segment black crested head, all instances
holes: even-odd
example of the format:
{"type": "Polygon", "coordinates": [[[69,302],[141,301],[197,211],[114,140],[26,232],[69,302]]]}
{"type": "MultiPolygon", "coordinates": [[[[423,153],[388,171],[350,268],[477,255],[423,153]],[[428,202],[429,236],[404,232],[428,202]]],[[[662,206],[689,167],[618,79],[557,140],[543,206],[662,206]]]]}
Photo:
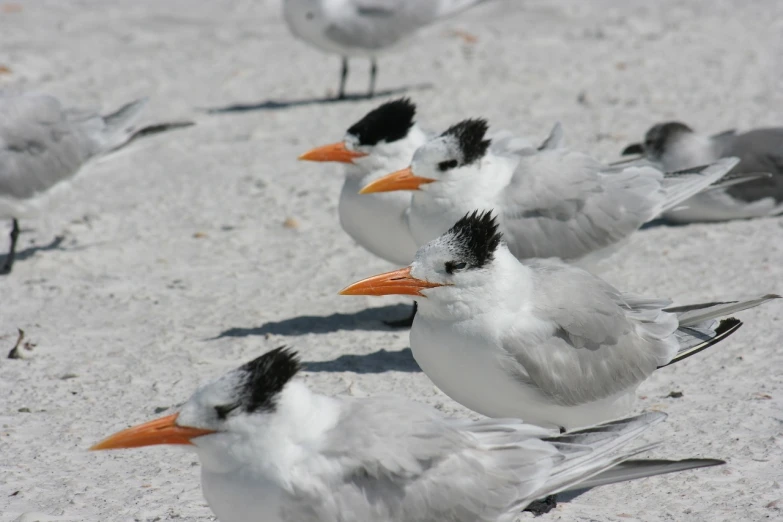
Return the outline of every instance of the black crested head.
{"type": "Polygon", "coordinates": [[[684,134],[693,132],[691,128],[680,122],[663,122],[655,125],[648,130],[645,136],[644,149],[645,154],[652,157],[659,157],[665,153],[667,149],[675,139],[684,134]]]}
{"type": "Polygon", "coordinates": [[[490,140],[484,138],[488,128],[488,122],[484,119],[468,119],[460,122],[447,129],[441,136],[445,137],[450,136],[455,138],[462,153],[462,161],[460,165],[467,165],[482,158],[486,153],[490,144],[490,140]]]}
{"type": "MultiPolygon", "coordinates": [[[[245,412],[250,413],[257,411],[274,411],[276,404],[276,398],[283,388],[301,368],[298,354],[283,345],[266,353],[257,358],[242,365],[237,371],[240,376],[240,383],[237,388],[237,402],[233,407],[241,407],[245,412]]],[[[226,406],[229,410],[233,408],[226,406]]]]}
{"type": "Polygon", "coordinates": [[[467,214],[456,223],[449,231],[453,238],[461,258],[465,260],[470,268],[480,268],[493,259],[496,250],[502,238],[502,234],[498,230],[498,225],[491,211],[480,212],[477,210],[467,214]]]}
{"type": "Polygon", "coordinates": [[[416,107],[409,98],[400,98],[383,104],[370,112],[348,129],[347,133],[356,137],[361,145],[372,146],[382,141],[390,143],[404,138],[414,123],[416,107]]]}

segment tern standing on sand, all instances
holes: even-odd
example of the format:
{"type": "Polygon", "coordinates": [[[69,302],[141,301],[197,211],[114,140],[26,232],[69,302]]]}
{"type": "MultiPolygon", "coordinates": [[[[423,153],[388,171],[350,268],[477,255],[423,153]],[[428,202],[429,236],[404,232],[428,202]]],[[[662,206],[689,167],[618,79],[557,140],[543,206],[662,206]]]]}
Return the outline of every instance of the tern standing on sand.
{"type": "Polygon", "coordinates": [[[418,30],[488,0],[283,0],[284,17],[292,33],[298,38],[328,53],[343,57],[338,99],[345,98],[345,87],[348,74],[348,59],[352,57],[367,58],[371,61],[370,83],[368,97],[374,94],[377,71],[377,56],[397,44],[418,30]]]}
{"type": "Polygon", "coordinates": [[[427,135],[415,122],[416,107],[407,97],[385,103],[368,113],[348,129],[343,141],[315,148],[300,156],[300,160],[320,162],[337,162],[345,164],[345,180],[340,195],[338,209],[341,226],[357,243],[371,253],[397,266],[404,266],[410,263],[418,248],[410,232],[405,215],[410,205],[410,194],[403,192],[380,193],[369,196],[358,194],[362,188],[376,179],[409,164],[414,152],[429,139],[427,135]]]}
{"type": "Polygon", "coordinates": [[[0,95],[0,218],[12,220],[11,242],[7,261],[0,269],[0,274],[10,273],[14,262],[19,229],[18,218],[35,210],[40,203],[40,196],[73,177],[87,161],[94,157],[122,147],[138,136],[152,134],[193,124],[189,122],[159,124],[138,129],[137,124],[138,117],[148,100],[142,99],[129,103],[113,113],[105,116],[92,112],[64,108],[57,99],[50,96],[29,94],[25,95],[0,95]]]}
{"type": "Polygon", "coordinates": [[[670,300],[640,296],[620,291],[583,269],[557,261],[536,259],[521,262],[510,253],[491,214],[474,212],[461,219],[445,234],[422,247],[410,267],[359,281],[340,292],[344,295],[415,295],[419,306],[410,334],[410,347],[419,366],[444,393],[470,409],[490,417],[516,417],[534,424],[568,429],[591,425],[628,414],[633,405],[636,388],[655,371],[714,345],[738,329],[742,323],[734,318],[718,319],[778,297],[770,294],[745,301],[717,302],[670,308],[670,300]]]}
{"type": "Polygon", "coordinates": [[[411,232],[419,247],[443,234],[459,219],[472,210],[495,210],[501,230],[512,253],[520,259],[556,257],[568,261],[591,265],[611,254],[644,224],[719,180],[738,162],[733,158],[721,159],[711,165],[681,173],[667,174],[651,166],[608,167],[588,155],[558,145],[559,125],[541,148],[527,151],[508,150],[506,144],[487,137],[488,123],[482,119],[467,119],[453,126],[418,149],[409,167],[377,179],[362,189],[362,194],[403,190],[412,192],[411,208],[407,216],[411,232]]]}
{"type": "Polygon", "coordinates": [[[300,366],[295,353],[279,348],[267,353],[198,390],[177,413],[117,433],[92,447],[93,451],[167,444],[182,445],[195,451],[200,459],[202,489],[208,504],[221,522],[511,522],[534,500],[557,492],[592,487],[677,471],[722,464],[720,460],[696,459],[677,461],[631,459],[652,446],[625,448],[627,444],[666,417],[663,413],[653,412],[562,436],[512,419],[463,420],[446,418],[430,407],[398,398],[368,398],[328,397],[311,392],[303,382],[293,379],[300,366]]]}

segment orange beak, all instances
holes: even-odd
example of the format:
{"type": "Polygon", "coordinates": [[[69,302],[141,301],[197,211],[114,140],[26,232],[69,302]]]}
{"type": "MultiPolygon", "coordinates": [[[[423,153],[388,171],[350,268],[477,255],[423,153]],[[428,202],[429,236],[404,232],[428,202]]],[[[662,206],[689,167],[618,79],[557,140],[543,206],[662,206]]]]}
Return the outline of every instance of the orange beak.
{"type": "Polygon", "coordinates": [[[90,451],[102,450],[132,448],[163,444],[186,445],[192,445],[191,439],[204,435],[215,433],[216,431],[175,425],[178,413],[142,424],[116,433],[91,447],[90,451]]]}
{"type": "Polygon", "coordinates": [[[299,156],[299,160],[322,162],[329,162],[352,163],[354,159],[366,156],[368,155],[362,152],[354,151],[347,149],[344,141],[315,148],[299,156]]]}
{"type": "Polygon", "coordinates": [[[421,185],[428,184],[437,181],[433,179],[415,176],[409,167],[382,177],[370,183],[360,190],[358,194],[367,194],[381,192],[385,192],[407,190],[418,190],[421,185]]]}
{"type": "Polygon", "coordinates": [[[341,295],[371,295],[375,296],[390,295],[408,295],[425,297],[420,290],[444,286],[443,284],[437,283],[432,283],[412,277],[410,274],[411,267],[407,267],[402,269],[374,276],[355,283],[345,288],[338,293],[341,295]]]}

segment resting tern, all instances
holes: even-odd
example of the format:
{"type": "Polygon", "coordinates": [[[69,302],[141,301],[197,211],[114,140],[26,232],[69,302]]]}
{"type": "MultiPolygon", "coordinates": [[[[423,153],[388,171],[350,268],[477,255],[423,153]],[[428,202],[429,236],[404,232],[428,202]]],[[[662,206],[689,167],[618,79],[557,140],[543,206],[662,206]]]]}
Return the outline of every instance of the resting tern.
{"type": "Polygon", "coordinates": [[[338,99],[345,99],[345,87],[348,74],[348,57],[368,58],[371,62],[370,82],[368,97],[373,97],[377,72],[377,55],[395,46],[420,29],[457,14],[486,0],[283,0],[283,13],[289,28],[295,37],[327,53],[341,55],[342,65],[338,99]]]}
{"type": "MultiPolygon", "coordinates": [[[[711,165],[682,172],[667,174],[649,165],[621,167],[609,167],[582,153],[549,143],[560,141],[551,136],[540,150],[521,151],[508,149],[505,145],[486,138],[487,122],[482,119],[467,119],[455,125],[417,150],[409,167],[375,180],[362,189],[362,194],[404,190],[413,192],[408,219],[409,228],[419,247],[443,234],[465,213],[475,209],[496,210],[509,250],[520,259],[555,257],[588,265],[607,256],[644,224],[720,179],[738,162],[735,158],[721,159],[711,165]]],[[[557,125],[553,134],[561,132],[557,125]]]]}
{"type": "Polygon", "coordinates": [[[726,338],[743,324],[735,318],[715,320],[779,297],[772,294],[744,301],[718,302],[671,308],[669,300],[624,293],[583,269],[554,260],[533,259],[522,262],[512,255],[491,212],[474,212],[463,217],[447,233],[422,247],[410,267],[364,279],[339,292],[344,295],[412,295],[418,301],[418,312],[411,327],[410,342],[413,355],[423,371],[445,393],[464,406],[489,417],[516,417],[530,423],[567,429],[590,425],[627,414],[632,406],[636,388],[657,369],[686,358],[726,338]]]}
{"type": "MultiPolygon", "coordinates": [[[[397,266],[406,266],[412,261],[419,246],[414,239],[408,226],[408,213],[411,201],[410,193],[399,191],[363,195],[359,193],[362,188],[390,172],[409,165],[416,150],[434,135],[422,129],[415,120],[416,106],[409,98],[401,98],[383,104],[368,113],[348,129],[342,141],[314,148],[300,156],[300,160],[320,162],[336,162],[345,164],[345,180],[340,195],[338,209],[341,226],[357,243],[371,253],[397,266]]],[[[514,137],[509,131],[501,131],[492,137],[509,150],[520,151],[531,148],[530,140],[514,137]]],[[[405,319],[385,322],[391,327],[410,327],[416,308],[414,303],[413,314],[405,319]]]]}
{"type": "Polygon", "coordinates": [[[138,128],[136,122],[148,100],[141,99],[128,104],[111,114],[102,116],[94,112],[64,108],[56,98],[47,95],[23,94],[19,95],[0,95],[0,218],[12,219],[11,244],[6,262],[0,273],[8,274],[12,269],[19,232],[18,217],[34,212],[40,204],[42,195],[74,176],[86,162],[92,158],[120,148],[136,138],[194,124],[190,122],[166,123],[138,128]]]}
{"type": "Polygon", "coordinates": [[[338,209],[341,226],[358,244],[373,254],[398,266],[405,266],[411,262],[418,247],[410,232],[405,215],[410,205],[410,194],[402,192],[381,193],[370,196],[358,195],[361,188],[382,176],[409,164],[414,152],[427,141],[428,136],[415,121],[416,106],[406,97],[382,104],[367,114],[348,129],[343,141],[313,149],[300,156],[301,160],[324,162],[337,162],[345,164],[345,180],[340,195],[338,209]]]}
{"type": "Polygon", "coordinates": [[[591,487],[671,472],[721,464],[720,460],[700,459],[673,461],[630,459],[653,446],[625,449],[626,445],[666,416],[658,411],[559,436],[550,431],[511,419],[468,420],[447,418],[428,406],[397,398],[372,398],[328,397],[311,392],[301,381],[291,380],[300,368],[296,353],[280,347],[244,365],[200,389],[174,414],[124,430],[91,447],[92,451],[166,444],[182,445],[197,452],[202,467],[201,486],[209,506],[221,522],[428,522],[436,520],[459,522],[497,521],[510,522],[533,500],[557,492],[591,487]]]}
{"type": "Polygon", "coordinates": [[[644,142],[631,144],[623,151],[623,155],[640,155],[668,170],[679,170],[714,161],[720,158],[732,156],[740,159],[740,163],[732,170],[732,174],[753,173],[770,173],[772,177],[747,182],[720,190],[709,191],[690,198],[682,207],[668,211],[664,217],[674,222],[719,221],[770,216],[783,213],[783,128],[762,128],[739,134],[733,130],[710,136],[699,134],[685,124],[678,122],[658,123],[647,131],[644,142]]]}

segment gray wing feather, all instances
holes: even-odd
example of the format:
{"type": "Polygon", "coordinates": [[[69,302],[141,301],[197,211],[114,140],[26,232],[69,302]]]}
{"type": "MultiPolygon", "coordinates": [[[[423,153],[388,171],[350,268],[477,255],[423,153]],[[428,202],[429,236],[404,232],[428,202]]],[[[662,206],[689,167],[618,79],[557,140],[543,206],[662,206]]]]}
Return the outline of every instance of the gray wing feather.
{"type": "Polygon", "coordinates": [[[543,141],[537,150],[550,150],[560,148],[565,146],[565,138],[564,131],[560,122],[556,122],[548,137],[543,141]]]}
{"type": "MultiPolygon", "coordinates": [[[[318,450],[322,475],[313,480],[304,480],[289,492],[293,497],[285,519],[299,522],[320,521],[365,522],[369,520],[395,522],[428,522],[436,519],[463,522],[513,520],[520,509],[536,498],[571,487],[618,464],[646,448],[619,453],[620,448],[664,418],[665,414],[654,412],[555,437],[551,431],[509,419],[488,419],[476,422],[444,418],[431,408],[393,398],[344,400],[344,410],[337,429],[318,450]]],[[[310,479],[314,467],[309,465],[310,479]]]]}
{"type": "Polygon", "coordinates": [[[548,329],[518,331],[512,327],[502,341],[507,354],[509,371],[517,378],[538,390],[545,398],[559,405],[577,405],[605,398],[635,387],[652,373],[657,367],[667,363],[677,352],[678,346],[674,333],[677,329],[676,316],[661,310],[670,302],[623,293],[586,271],[550,260],[537,260],[525,262],[534,269],[534,281],[537,298],[535,306],[530,312],[536,318],[549,325],[548,329]]]}
{"type": "Polygon", "coordinates": [[[734,172],[743,173],[764,172],[773,174],[772,179],[760,179],[732,187],[728,191],[731,196],[746,202],[750,202],[771,197],[777,202],[783,201],[783,128],[758,129],[734,136],[729,139],[718,139],[716,143],[722,156],[737,156],[741,161],[734,172]]]}
{"type": "Polygon", "coordinates": [[[309,500],[297,503],[302,510],[289,514],[289,519],[301,522],[314,520],[369,521],[409,521],[452,520],[456,522],[496,521],[515,503],[539,489],[545,482],[548,470],[562,457],[553,445],[539,440],[552,431],[510,420],[472,422],[444,418],[433,408],[392,398],[345,400],[339,433],[335,432],[319,451],[330,463],[323,467],[328,475],[307,484],[328,484],[329,492],[302,489],[291,492],[296,498],[309,500]]]}
{"type": "Polygon", "coordinates": [[[706,303],[667,308],[667,312],[676,313],[680,326],[697,326],[704,322],[733,314],[748,309],[758,306],[770,300],[779,299],[781,296],[774,294],[768,294],[746,300],[734,301],[706,303]]]}
{"type": "Polygon", "coordinates": [[[725,461],[716,459],[686,459],[680,460],[648,459],[642,460],[633,459],[624,461],[612,468],[593,477],[568,488],[564,491],[571,491],[590,488],[665,474],[682,471],[726,464],[725,461]]]}
{"type": "Polygon", "coordinates": [[[611,246],[624,239],[657,215],[660,202],[665,199],[661,173],[650,166],[632,166],[608,173],[602,172],[606,167],[586,155],[564,149],[555,149],[524,157],[504,193],[498,210],[502,209],[501,224],[510,249],[520,259],[555,257],[572,260],[611,246]]]}

